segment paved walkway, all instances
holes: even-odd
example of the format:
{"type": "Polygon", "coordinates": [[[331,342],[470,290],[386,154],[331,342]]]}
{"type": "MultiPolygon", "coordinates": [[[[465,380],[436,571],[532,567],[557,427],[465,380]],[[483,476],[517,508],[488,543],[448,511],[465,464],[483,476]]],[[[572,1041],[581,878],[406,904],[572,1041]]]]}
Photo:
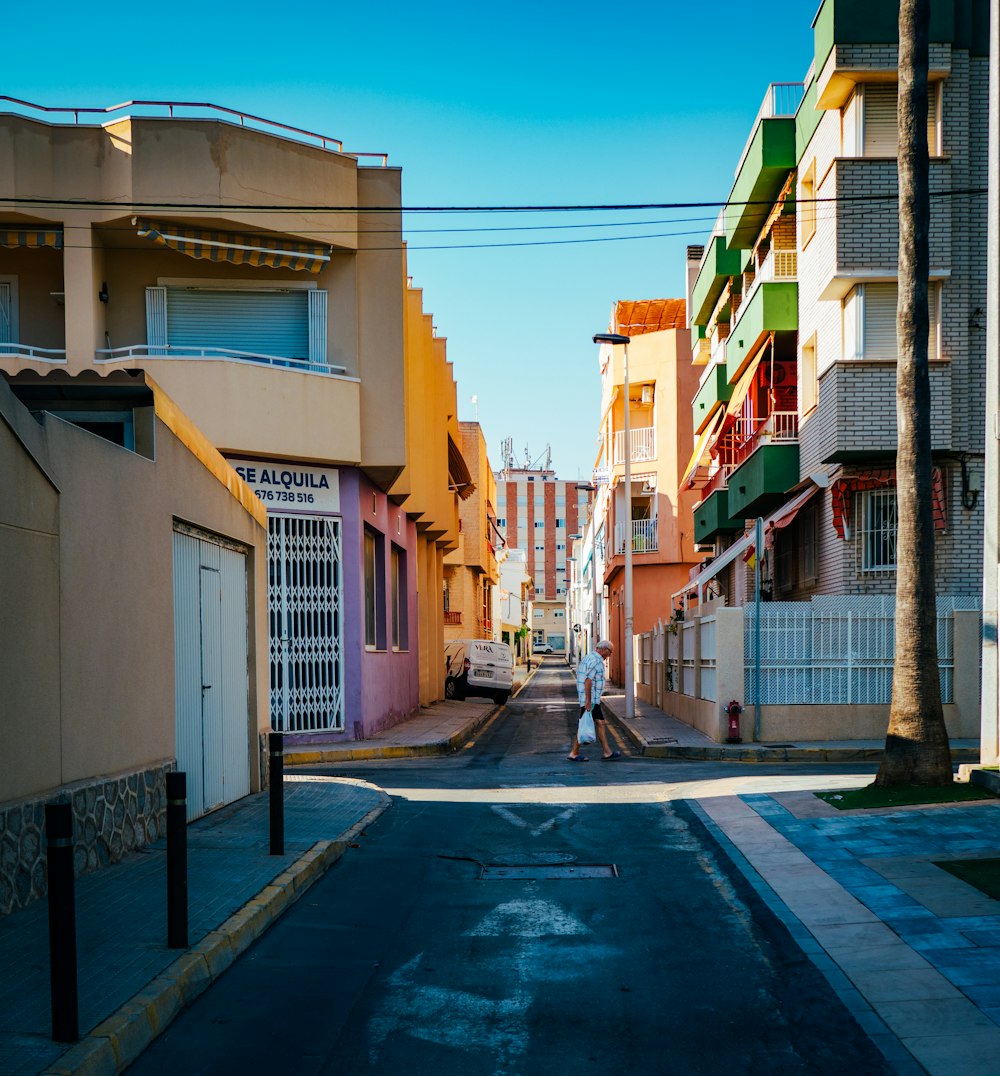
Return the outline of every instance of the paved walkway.
{"type": "Polygon", "coordinates": [[[35,1076],[39,1073],[108,1074],[120,1071],[188,1004],[233,962],[349,845],[363,840],[363,829],[389,806],[389,796],[371,784],[336,777],[285,777],[285,856],[269,856],[269,803],[267,794],[253,795],[190,825],[188,832],[189,951],[170,950],[166,945],[166,850],[162,841],[114,866],[76,879],[80,1043],[70,1048],[51,1041],[48,947],[48,902],[43,900],[0,921],[0,1072],[5,1076],[35,1076]]]}

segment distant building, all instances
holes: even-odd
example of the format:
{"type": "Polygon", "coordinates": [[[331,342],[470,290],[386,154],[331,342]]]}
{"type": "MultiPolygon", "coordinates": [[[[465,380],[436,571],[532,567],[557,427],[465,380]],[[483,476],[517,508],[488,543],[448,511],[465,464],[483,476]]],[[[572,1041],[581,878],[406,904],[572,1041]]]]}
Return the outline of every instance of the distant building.
{"type": "Polygon", "coordinates": [[[549,643],[554,650],[563,651],[567,646],[567,629],[565,621],[566,598],[568,590],[568,551],[571,537],[578,534],[589,516],[592,488],[590,484],[559,479],[552,469],[516,468],[508,457],[504,469],[496,473],[497,527],[510,548],[524,550],[527,560],[527,571],[533,580],[531,633],[533,644],[549,643]]]}

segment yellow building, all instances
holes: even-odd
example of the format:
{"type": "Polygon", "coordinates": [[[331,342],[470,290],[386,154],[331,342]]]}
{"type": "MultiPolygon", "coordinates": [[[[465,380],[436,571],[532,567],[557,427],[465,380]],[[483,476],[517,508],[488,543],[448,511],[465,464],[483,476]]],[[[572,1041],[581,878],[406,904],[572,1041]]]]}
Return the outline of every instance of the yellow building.
{"type": "Polygon", "coordinates": [[[494,593],[499,581],[497,553],[503,542],[497,529],[495,506],[495,479],[489,463],[484,435],[478,422],[459,422],[462,452],[475,484],[475,492],[460,505],[460,530],[458,547],[445,558],[444,601],[445,639],[476,638],[499,640],[499,625],[493,621],[494,593]]]}

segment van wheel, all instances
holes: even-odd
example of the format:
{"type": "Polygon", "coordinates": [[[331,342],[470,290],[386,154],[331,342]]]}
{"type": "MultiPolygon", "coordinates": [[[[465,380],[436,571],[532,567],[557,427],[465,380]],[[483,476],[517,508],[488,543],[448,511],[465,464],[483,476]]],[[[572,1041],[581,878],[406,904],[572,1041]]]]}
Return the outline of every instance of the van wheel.
{"type": "Polygon", "coordinates": [[[506,691],[500,691],[494,694],[494,698],[496,702],[502,705],[506,703],[510,696],[510,692],[506,691]]]}
{"type": "Polygon", "coordinates": [[[445,684],[445,698],[450,700],[461,701],[465,700],[465,694],[456,678],[452,677],[447,677],[445,684]]]}

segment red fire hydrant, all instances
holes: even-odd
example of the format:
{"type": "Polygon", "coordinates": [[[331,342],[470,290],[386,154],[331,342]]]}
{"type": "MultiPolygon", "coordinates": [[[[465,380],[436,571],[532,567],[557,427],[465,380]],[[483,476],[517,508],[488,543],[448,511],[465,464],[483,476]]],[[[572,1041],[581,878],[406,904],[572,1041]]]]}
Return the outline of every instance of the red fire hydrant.
{"type": "Polygon", "coordinates": [[[727,743],[741,743],[740,728],[740,716],[743,709],[737,700],[733,699],[724,707],[724,711],[728,716],[728,732],[727,743]]]}

